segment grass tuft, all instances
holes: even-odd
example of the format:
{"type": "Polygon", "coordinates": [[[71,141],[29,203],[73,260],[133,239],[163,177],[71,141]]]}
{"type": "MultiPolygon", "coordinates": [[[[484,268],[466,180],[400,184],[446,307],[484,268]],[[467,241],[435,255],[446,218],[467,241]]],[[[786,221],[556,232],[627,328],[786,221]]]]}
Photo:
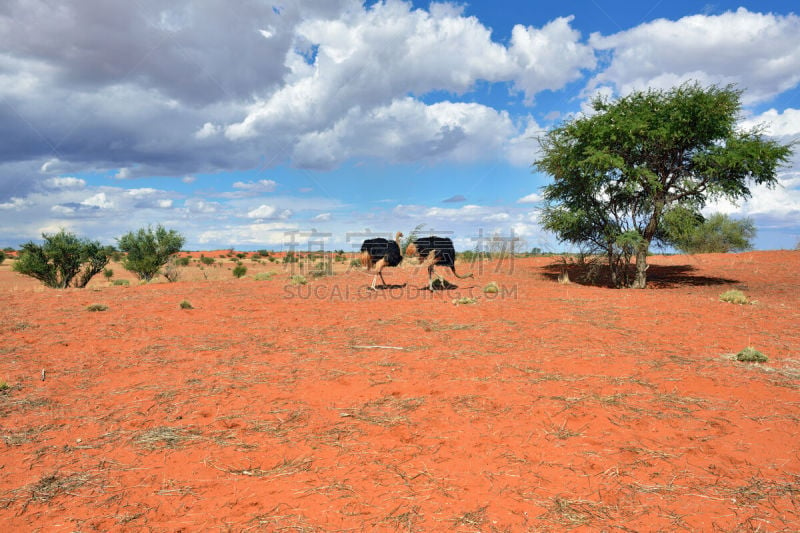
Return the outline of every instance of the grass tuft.
{"type": "Polygon", "coordinates": [[[742,305],[750,304],[751,302],[743,292],[739,290],[733,289],[725,292],[719,296],[719,300],[724,302],[742,305]]]}
{"type": "Polygon", "coordinates": [[[103,304],[92,304],[87,307],[87,311],[94,312],[99,312],[106,311],[109,307],[103,304]]]}
{"type": "Polygon", "coordinates": [[[187,300],[184,300],[179,303],[181,309],[194,309],[193,305],[187,300]]]}

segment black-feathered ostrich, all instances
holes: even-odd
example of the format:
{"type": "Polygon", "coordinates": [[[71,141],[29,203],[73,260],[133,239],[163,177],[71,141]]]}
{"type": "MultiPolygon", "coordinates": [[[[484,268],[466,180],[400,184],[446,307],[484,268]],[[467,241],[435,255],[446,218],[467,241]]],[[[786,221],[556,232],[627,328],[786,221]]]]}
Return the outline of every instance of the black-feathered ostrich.
{"type": "Polygon", "coordinates": [[[429,281],[428,286],[429,290],[433,291],[433,272],[435,266],[442,266],[449,267],[455,276],[460,279],[472,278],[474,274],[459,275],[455,269],[455,261],[456,253],[451,239],[434,236],[415,239],[406,249],[405,256],[408,257],[419,256],[420,262],[425,264],[428,268],[429,281]]]}
{"type": "Polygon", "coordinates": [[[382,275],[382,270],[386,267],[396,267],[403,259],[400,248],[400,240],[404,235],[398,231],[393,242],[384,238],[375,238],[365,240],[362,245],[360,259],[361,264],[369,270],[374,266],[376,270],[376,274],[373,278],[371,289],[376,291],[376,281],[379,276],[385,287],[387,285],[382,275]]]}

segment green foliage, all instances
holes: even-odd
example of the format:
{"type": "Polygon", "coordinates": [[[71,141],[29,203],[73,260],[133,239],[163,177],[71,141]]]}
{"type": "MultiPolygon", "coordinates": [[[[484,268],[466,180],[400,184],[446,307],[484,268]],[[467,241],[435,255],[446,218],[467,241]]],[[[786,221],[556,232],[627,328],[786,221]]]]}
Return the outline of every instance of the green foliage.
{"type": "Polygon", "coordinates": [[[6,258],[6,254],[4,251],[0,250],[0,265],[3,263],[6,258]]]}
{"type": "Polygon", "coordinates": [[[296,263],[299,261],[299,257],[292,251],[288,251],[290,252],[287,252],[285,256],[284,255],[283,263],[296,263]]]}
{"type": "Polygon", "coordinates": [[[740,131],[737,127],[741,92],[729,86],[724,88],[688,83],[667,91],[655,90],[633,93],[614,102],[599,97],[592,102],[596,114],[578,117],[550,131],[540,141],[543,155],[533,163],[537,170],[553,176],[553,183],[543,188],[542,225],[564,242],[589,247],[591,252],[607,255],[611,273],[611,285],[642,288],[646,285],[647,256],[651,243],[668,243],[672,235],[665,229],[665,217],[672,212],[674,225],[683,230],[691,227],[689,215],[698,212],[710,199],[725,198],[733,201],[751,197],[749,183],[775,186],[777,168],[789,161],[791,147],[763,137],[760,130],[740,131]],[[634,256],[636,260],[635,276],[627,277],[627,269],[634,256]]]}
{"type": "Polygon", "coordinates": [[[304,276],[297,274],[290,276],[290,280],[293,286],[294,285],[303,285],[307,284],[307,280],[304,276]]]}
{"type": "Polygon", "coordinates": [[[744,362],[758,362],[760,363],[769,361],[766,355],[752,347],[747,347],[736,354],[736,360],[744,362]]]}
{"type": "Polygon", "coordinates": [[[94,312],[99,312],[106,311],[109,307],[103,304],[92,304],[87,307],[87,311],[94,312]]]}
{"type": "Polygon", "coordinates": [[[670,242],[681,251],[692,254],[703,253],[723,253],[744,251],[753,249],[752,241],[757,233],[753,220],[749,218],[738,220],[732,219],[728,215],[717,213],[704,220],[699,214],[686,215],[684,220],[671,214],[666,220],[666,240],[670,242]]]}
{"type": "Polygon", "coordinates": [[[274,276],[276,275],[276,272],[270,271],[268,272],[262,272],[255,275],[254,278],[257,281],[265,281],[269,280],[274,276]]]}
{"type": "Polygon", "coordinates": [[[248,268],[243,265],[239,264],[234,267],[232,272],[234,277],[239,278],[243,277],[246,273],[248,268]]]}
{"type": "Polygon", "coordinates": [[[203,265],[207,265],[208,266],[214,263],[216,259],[209,257],[207,257],[203,255],[200,256],[200,261],[203,265]]]}
{"type": "Polygon", "coordinates": [[[103,274],[106,279],[109,280],[113,277],[114,274],[113,269],[107,268],[106,267],[103,271],[103,274]]]}
{"type": "Polygon", "coordinates": [[[743,305],[751,303],[745,294],[739,290],[733,289],[727,291],[720,295],[719,300],[723,302],[731,303],[736,304],[743,305]]]}
{"type": "Polygon", "coordinates": [[[178,266],[188,266],[190,263],[190,257],[181,257],[175,259],[175,264],[178,266]]]}
{"type": "Polygon", "coordinates": [[[130,284],[129,280],[123,279],[115,279],[113,283],[114,286],[129,286],[130,284]]]}
{"type": "Polygon", "coordinates": [[[159,224],[154,231],[150,227],[139,229],[136,233],[129,232],[118,239],[119,249],[127,254],[123,262],[123,267],[132,272],[140,279],[144,281],[149,281],[158,275],[160,269],[169,261],[170,257],[179,252],[185,241],[184,237],[175,231],[166,229],[159,224]]]}
{"type": "Polygon", "coordinates": [[[460,297],[462,298],[457,298],[452,300],[453,305],[468,305],[475,304],[477,303],[477,299],[469,297],[460,297]]]}
{"type": "Polygon", "coordinates": [[[182,300],[179,305],[181,309],[194,309],[193,305],[188,301],[186,300],[182,300]]]}
{"type": "Polygon", "coordinates": [[[112,248],[87,239],[79,239],[75,234],[62,230],[55,234],[42,234],[44,242],[41,246],[29,241],[23,246],[18,259],[13,266],[14,271],[37,279],[47,286],[53,288],[66,288],[72,285],[77,288],[84,288],[93,276],[102,271],[109,262],[112,248]]]}

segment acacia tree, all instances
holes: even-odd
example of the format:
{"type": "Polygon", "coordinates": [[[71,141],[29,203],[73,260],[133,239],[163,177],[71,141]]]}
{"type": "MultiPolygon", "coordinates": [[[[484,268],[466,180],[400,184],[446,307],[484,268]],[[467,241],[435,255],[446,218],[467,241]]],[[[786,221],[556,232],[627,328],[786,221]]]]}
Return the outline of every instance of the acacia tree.
{"type": "Polygon", "coordinates": [[[84,288],[92,278],[108,264],[113,248],[109,246],[103,246],[99,242],[79,238],[74,234],[61,229],[58,233],[52,234],[42,233],[43,241],[41,246],[30,241],[22,246],[18,259],[13,266],[14,271],[37,279],[50,288],[66,288],[71,285],[77,288],[84,288]]]}
{"type": "Polygon", "coordinates": [[[667,234],[662,238],[673,246],[686,253],[694,254],[699,253],[721,253],[745,251],[753,249],[752,240],[756,234],[756,229],[752,218],[736,220],[723,213],[714,213],[707,218],[684,209],[678,208],[672,210],[664,216],[664,228],[667,234]]]}
{"type": "Polygon", "coordinates": [[[651,90],[636,92],[612,102],[600,97],[592,101],[595,114],[575,118],[552,130],[539,139],[543,155],[533,163],[536,169],[552,176],[554,181],[543,188],[542,224],[563,242],[585,246],[607,255],[613,287],[646,287],[647,255],[651,244],[664,238],[663,219],[671,210],[680,208],[695,214],[711,199],[724,198],[735,201],[751,197],[750,184],[776,185],[776,170],[788,161],[792,147],[764,138],[762,128],[737,130],[741,91],[731,87],[702,87],[696,83],[687,83],[667,91],[651,90]],[[629,267],[634,257],[636,268],[632,274],[629,267]]]}
{"type": "Polygon", "coordinates": [[[185,241],[184,237],[175,231],[166,229],[159,224],[153,232],[153,228],[139,229],[136,233],[129,232],[118,239],[118,248],[127,254],[123,261],[123,267],[132,272],[141,280],[149,281],[158,274],[161,268],[169,261],[170,257],[180,251],[185,241]]]}

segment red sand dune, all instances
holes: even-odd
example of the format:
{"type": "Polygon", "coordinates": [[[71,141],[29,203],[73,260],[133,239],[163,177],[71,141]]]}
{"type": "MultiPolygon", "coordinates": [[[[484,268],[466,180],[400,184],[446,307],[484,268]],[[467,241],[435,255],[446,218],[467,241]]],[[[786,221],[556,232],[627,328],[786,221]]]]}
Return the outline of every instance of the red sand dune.
{"type": "Polygon", "coordinates": [[[452,531],[796,531],[800,526],[800,327],[800,252],[653,257],[648,290],[615,290],[576,283],[559,284],[550,258],[474,264],[475,280],[456,280],[458,289],[431,294],[423,290],[426,273],[409,267],[386,270],[386,281],[407,287],[369,293],[371,274],[350,270],[294,286],[283,266],[247,260],[248,276],[233,279],[230,260],[217,268],[183,267],[181,282],[140,284],[115,264],[115,277],[130,279],[130,287],[114,286],[99,276],[84,290],[51,290],[11,272],[8,260],[0,268],[0,442],[0,522],[4,531],[88,531],[93,530],[452,531]],[[738,362],[731,356],[750,345],[770,357],[764,365],[738,362]],[[749,306],[724,303],[718,295],[736,287],[754,301],[749,306]],[[498,295],[485,294],[481,289],[492,280],[502,288],[498,295]],[[255,281],[253,273],[277,270],[271,280],[255,281]],[[475,298],[475,304],[454,305],[457,298],[475,298]],[[104,312],[89,312],[90,304],[106,304],[104,312]],[[179,308],[185,299],[194,309],[179,308]]]}

